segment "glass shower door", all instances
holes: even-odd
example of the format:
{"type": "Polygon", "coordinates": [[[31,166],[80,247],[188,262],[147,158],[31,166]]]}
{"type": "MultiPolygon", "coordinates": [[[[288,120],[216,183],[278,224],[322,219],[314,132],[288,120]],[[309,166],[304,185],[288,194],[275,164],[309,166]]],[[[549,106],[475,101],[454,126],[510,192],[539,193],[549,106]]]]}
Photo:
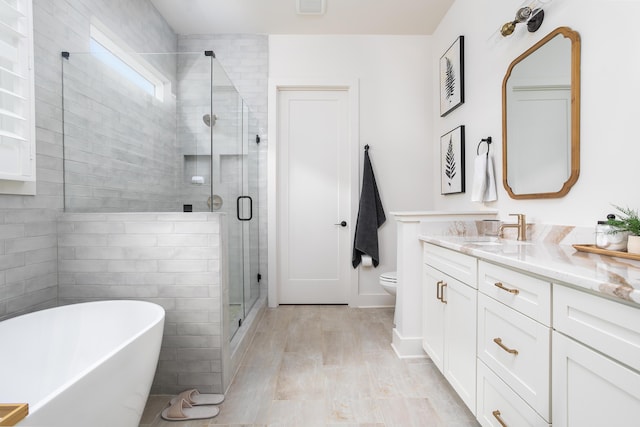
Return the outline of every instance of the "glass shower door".
{"type": "Polygon", "coordinates": [[[259,223],[258,219],[259,197],[259,147],[260,141],[257,128],[258,126],[257,119],[252,115],[250,110],[245,105],[244,110],[244,115],[246,123],[245,145],[245,157],[244,161],[246,170],[245,175],[246,182],[245,189],[246,195],[250,198],[252,211],[251,219],[247,221],[244,230],[247,234],[245,239],[244,261],[248,266],[244,268],[247,273],[244,283],[244,294],[245,316],[247,315],[260,296],[259,284],[261,279],[259,269],[260,265],[259,252],[259,223]]]}
{"type": "Polygon", "coordinates": [[[214,60],[214,78],[212,88],[212,117],[216,117],[216,124],[212,129],[212,200],[218,201],[219,210],[226,213],[227,231],[229,302],[228,308],[229,334],[232,338],[243,322],[248,312],[258,299],[259,289],[258,194],[258,146],[255,129],[258,125],[247,106],[219,64],[214,60]]]}
{"type": "Polygon", "coordinates": [[[236,314],[236,318],[232,318],[232,322],[238,322],[232,328],[240,326],[255,303],[259,295],[259,253],[258,230],[258,143],[257,134],[253,131],[251,114],[245,103],[240,98],[239,109],[239,126],[242,131],[240,137],[240,149],[238,165],[241,181],[237,187],[239,191],[235,198],[236,202],[235,218],[230,218],[231,222],[235,219],[234,230],[240,233],[239,238],[242,247],[236,252],[240,256],[242,279],[234,282],[234,300],[238,306],[238,312],[230,311],[236,314]]]}

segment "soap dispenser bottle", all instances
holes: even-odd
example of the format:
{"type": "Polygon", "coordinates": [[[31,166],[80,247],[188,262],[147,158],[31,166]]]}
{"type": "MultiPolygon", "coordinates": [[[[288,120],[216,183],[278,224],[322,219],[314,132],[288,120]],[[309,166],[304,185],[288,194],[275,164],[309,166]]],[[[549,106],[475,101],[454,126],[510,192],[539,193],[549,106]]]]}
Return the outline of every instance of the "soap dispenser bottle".
{"type": "Polygon", "coordinates": [[[603,249],[615,251],[627,251],[627,241],[628,231],[613,232],[616,228],[608,224],[608,220],[615,219],[615,215],[610,213],[607,217],[607,221],[598,221],[596,228],[596,247],[603,249]]]}

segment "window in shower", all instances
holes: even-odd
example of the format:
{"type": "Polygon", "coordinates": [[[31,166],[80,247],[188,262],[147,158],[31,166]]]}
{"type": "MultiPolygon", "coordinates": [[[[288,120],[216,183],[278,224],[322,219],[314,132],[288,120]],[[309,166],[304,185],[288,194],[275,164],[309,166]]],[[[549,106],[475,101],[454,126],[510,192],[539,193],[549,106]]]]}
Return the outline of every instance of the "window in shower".
{"type": "Polygon", "coordinates": [[[147,63],[138,55],[133,53],[121,42],[116,40],[114,35],[107,35],[108,30],[104,29],[99,29],[96,25],[91,25],[90,30],[90,51],[96,55],[100,60],[117,72],[123,77],[150,95],[154,96],[160,101],[164,101],[165,85],[170,84],[151,65],[147,63]]]}
{"type": "Polygon", "coordinates": [[[11,1],[0,1],[0,193],[9,194],[35,194],[35,134],[34,109],[33,41],[31,0],[13,0],[11,1]]]}

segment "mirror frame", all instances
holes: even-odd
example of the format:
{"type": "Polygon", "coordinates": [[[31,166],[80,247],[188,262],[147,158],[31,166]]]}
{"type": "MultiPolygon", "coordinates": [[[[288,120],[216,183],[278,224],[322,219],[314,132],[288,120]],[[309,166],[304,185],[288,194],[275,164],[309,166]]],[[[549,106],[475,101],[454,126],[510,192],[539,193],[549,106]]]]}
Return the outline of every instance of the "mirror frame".
{"type": "Polygon", "coordinates": [[[581,48],[579,33],[567,27],[558,27],[514,60],[510,65],[503,80],[502,95],[502,129],[503,185],[510,197],[514,199],[525,199],[558,198],[565,196],[578,179],[580,171],[580,52],[581,48]],[[557,35],[561,35],[571,40],[571,161],[571,174],[559,191],[550,193],[539,193],[515,194],[508,182],[507,152],[508,148],[507,135],[507,83],[514,67],[557,35]]]}

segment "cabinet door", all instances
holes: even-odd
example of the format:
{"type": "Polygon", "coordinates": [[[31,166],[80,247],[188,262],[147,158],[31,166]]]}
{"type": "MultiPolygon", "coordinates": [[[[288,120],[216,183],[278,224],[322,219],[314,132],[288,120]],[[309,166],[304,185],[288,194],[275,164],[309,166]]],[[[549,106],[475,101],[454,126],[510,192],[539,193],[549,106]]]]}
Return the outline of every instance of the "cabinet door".
{"type": "Polygon", "coordinates": [[[455,278],[472,287],[477,289],[477,276],[478,262],[475,257],[453,250],[429,244],[425,244],[423,248],[423,259],[425,263],[446,274],[451,277],[455,278]]]}
{"type": "Polygon", "coordinates": [[[636,307],[630,306],[560,285],[553,285],[553,317],[554,329],[602,353],[640,372],[640,310],[636,307]]]}
{"type": "Polygon", "coordinates": [[[477,419],[483,427],[503,427],[504,425],[516,427],[550,427],[548,423],[490,369],[479,359],[477,366],[478,374],[477,401],[477,419]]]}
{"type": "Polygon", "coordinates": [[[476,414],[476,337],[477,291],[461,282],[450,277],[446,277],[443,284],[442,299],[446,301],[445,318],[445,324],[444,375],[474,415],[476,414]]]}
{"type": "Polygon", "coordinates": [[[640,421],[640,374],[600,354],[559,333],[553,331],[553,369],[552,388],[553,402],[552,409],[553,425],[557,427],[599,427],[606,426],[627,427],[638,426],[640,421]]]}
{"type": "Polygon", "coordinates": [[[478,301],[478,358],[486,364],[545,419],[550,419],[550,351],[551,333],[548,327],[506,306],[479,292],[478,301]]]}
{"type": "Polygon", "coordinates": [[[441,372],[443,371],[444,335],[444,314],[445,304],[438,297],[439,292],[438,288],[444,274],[425,264],[423,267],[423,326],[423,348],[441,372]]]}
{"type": "Polygon", "coordinates": [[[478,272],[479,291],[515,310],[545,325],[550,326],[551,316],[551,283],[513,270],[484,261],[479,261],[478,272]]]}

